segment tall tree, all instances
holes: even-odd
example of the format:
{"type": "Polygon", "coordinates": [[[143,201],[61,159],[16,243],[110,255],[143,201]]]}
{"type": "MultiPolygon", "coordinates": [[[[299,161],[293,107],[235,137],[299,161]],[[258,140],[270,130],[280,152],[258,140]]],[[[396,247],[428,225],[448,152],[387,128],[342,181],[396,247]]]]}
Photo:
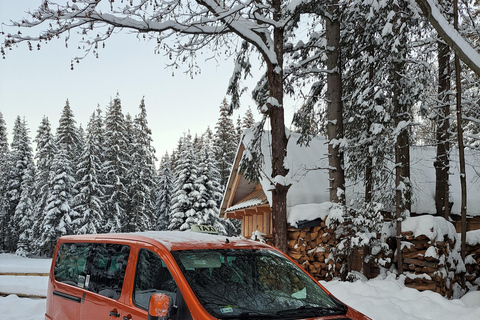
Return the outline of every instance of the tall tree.
{"type": "Polygon", "coordinates": [[[27,186],[23,183],[23,179],[30,176],[25,172],[33,167],[33,153],[28,129],[25,121],[17,117],[14,125],[10,156],[8,160],[7,183],[8,208],[4,217],[4,222],[7,227],[3,236],[7,250],[11,252],[15,252],[19,236],[19,222],[22,218],[17,214],[15,217],[16,209],[21,199],[22,192],[27,186]]]}
{"type": "Polygon", "coordinates": [[[28,165],[24,172],[22,179],[20,200],[16,208],[14,218],[17,229],[18,237],[16,252],[17,255],[24,256],[33,252],[34,247],[32,244],[36,242],[37,238],[33,235],[33,229],[35,222],[35,215],[34,211],[35,207],[33,199],[35,169],[33,161],[28,164],[28,165]]]}
{"type": "Polygon", "coordinates": [[[130,186],[131,204],[132,212],[135,216],[135,227],[133,231],[143,231],[153,229],[155,224],[154,218],[155,214],[155,193],[158,184],[155,165],[156,159],[155,154],[155,150],[152,145],[151,129],[148,126],[146,109],[144,99],[142,99],[139,107],[141,112],[134,118],[132,154],[132,165],[130,168],[129,178],[131,181],[130,186]]]}
{"type": "Polygon", "coordinates": [[[399,35],[396,48],[392,62],[392,74],[393,108],[396,140],[395,145],[395,170],[396,218],[397,254],[397,265],[399,273],[403,274],[403,261],[401,249],[401,223],[404,218],[410,214],[411,210],[410,158],[410,144],[409,127],[412,118],[411,109],[413,104],[409,90],[408,81],[405,76],[406,72],[406,64],[408,51],[407,44],[408,25],[406,15],[408,11],[408,2],[402,0],[397,3],[394,8],[395,16],[394,32],[399,35]]]}
{"type": "Polygon", "coordinates": [[[62,112],[56,132],[56,144],[59,149],[65,149],[68,157],[75,163],[79,157],[82,151],[82,141],[79,129],[76,125],[76,122],[68,100],[67,100],[62,112]]]}
{"type": "MultiPolygon", "coordinates": [[[[3,119],[3,115],[0,111],[0,234],[4,235],[6,232],[5,228],[7,227],[6,220],[8,207],[7,186],[7,173],[9,157],[9,149],[7,135],[7,129],[5,120],[3,119]]],[[[3,235],[0,239],[0,250],[4,250],[6,249],[3,235]]]]}
{"type": "Polygon", "coordinates": [[[125,121],[125,117],[122,112],[121,102],[118,95],[110,104],[106,113],[105,124],[105,162],[103,168],[106,180],[105,190],[106,194],[105,207],[105,217],[104,232],[109,232],[113,233],[123,231],[127,220],[127,210],[131,202],[128,192],[127,185],[127,180],[128,167],[131,162],[128,147],[128,139],[125,121]]]}
{"type": "Polygon", "coordinates": [[[76,215],[71,206],[73,195],[73,187],[75,183],[74,170],[72,167],[72,163],[66,148],[60,148],[53,159],[52,167],[53,177],[45,210],[45,216],[43,221],[42,236],[39,245],[39,251],[41,255],[48,256],[52,256],[58,238],[64,235],[76,233],[71,222],[76,219],[76,215]]]}
{"type": "Polygon", "coordinates": [[[217,121],[215,128],[214,146],[215,150],[215,158],[218,164],[220,176],[220,184],[223,189],[226,186],[234,160],[235,154],[237,148],[238,142],[234,125],[229,112],[229,108],[227,100],[225,98],[220,105],[220,115],[217,121]]]}
{"type": "Polygon", "coordinates": [[[192,139],[190,134],[183,136],[180,150],[179,157],[175,167],[175,179],[173,192],[171,201],[169,230],[187,230],[191,228],[191,225],[195,224],[198,219],[195,203],[198,197],[198,192],[194,185],[198,177],[197,160],[193,148],[192,139]]]}
{"type": "Polygon", "coordinates": [[[242,129],[253,128],[253,127],[255,123],[255,119],[252,111],[250,107],[248,107],[243,118],[242,119],[242,129]]]}
{"type": "Polygon", "coordinates": [[[157,192],[156,217],[156,230],[167,230],[169,225],[170,210],[173,188],[173,177],[171,169],[171,161],[167,151],[160,161],[159,173],[158,171],[159,180],[157,192]]]}
{"type": "Polygon", "coordinates": [[[78,169],[76,175],[79,179],[76,183],[74,187],[78,192],[73,199],[73,210],[78,213],[78,217],[72,223],[77,234],[95,234],[101,232],[103,229],[104,215],[102,201],[105,194],[104,188],[99,177],[102,171],[102,160],[99,158],[101,146],[97,144],[98,140],[97,132],[98,128],[98,122],[97,117],[100,115],[95,111],[91,116],[87,128],[87,134],[85,143],[83,148],[83,152],[79,160],[78,169]]]}
{"type": "Polygon", "coordinates": [[[201,225],[216,225],[222,228],[221,232],[225,233],[223,226],[218,221],[219,209],[222,198],[222,188],[220,184],[220,175],[215,158],[211,141],[206,134],[202,136],[203,143],[202,148],[198,156],[198,165],[197,178],[195,182],[195,188],[197,189],[198,193],[196,204],[196,210],[201,218],[199,221],[201,225]]]}
{"type": "Polygon", "coordinates": [[[33,230],[33,237],[40,240],[43,229],[43,223],[46,213],[45,209],[50,195],[49,194],[54,176],[52,168],[54,157],[57,152],[57,150],[54,137],[51,131],[50,123],[48,117],[43,117],[38,129],[37,130],[37,134],[34,140],[36,147],[35,160],[37,169],[35,176],[34,194],[35,196],[35,214],[33,230]]]}
{"type": "Polygon", "coordinates": [[[345,204],[345,185],[343,153],[341,149],[341,144],[344,138],[343,127],[343,108],[342,95],[343,91],[342,80],[342,67],[340,51],[340,9],[338,0],[332,0],[328,6],[328,15],[325,28],[327,46],[332,49],[327,51],[327,88],[326,92],[327,108],[327,134],[329,142],[328,147],[330,194],[330,200],[335,203],[345,204]]]}
{"type": "MultiPolygon", "coordinates": [[[[438,104],[435,110],[436,135],[437,153],[435,163],[434,162],[436,177],[435,202],[437,215],[445,217],[445,220],[449,218],[450,205],[449,204],[449,167],[450,145],[450,95],[451,83],[450,53],[449,46],[441,40],[438,40],[438,104]]],[[[451,12],[452,4],[448,1],[440,2],[443,6],[443,12],[451,12]]]]}

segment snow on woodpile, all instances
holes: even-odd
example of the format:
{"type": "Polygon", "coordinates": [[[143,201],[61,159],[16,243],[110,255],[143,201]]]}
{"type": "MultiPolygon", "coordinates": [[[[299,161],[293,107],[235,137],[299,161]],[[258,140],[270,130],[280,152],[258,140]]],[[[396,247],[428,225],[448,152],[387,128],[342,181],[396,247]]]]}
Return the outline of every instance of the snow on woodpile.
{"type": "Polygon", "coordinates": [[[466,257],[465,262],[467,287],[468,285],[471,290],[478,290],[480,287],[480,230],[476,230],[467,232],[466,243],[467,241],[466,257]]]}
{"type": "Polygon", "coordinates": [[[427,216],[411,217],[402,222],[402,257],[406,276],[405,285],[418,290],[430,290],[449,297],[453,297],[460,282],[459,273],[465,270],[464,266],[459,253],[460,246],[460,242],[454,226],[443,218],[426,215],[427,216]]]}

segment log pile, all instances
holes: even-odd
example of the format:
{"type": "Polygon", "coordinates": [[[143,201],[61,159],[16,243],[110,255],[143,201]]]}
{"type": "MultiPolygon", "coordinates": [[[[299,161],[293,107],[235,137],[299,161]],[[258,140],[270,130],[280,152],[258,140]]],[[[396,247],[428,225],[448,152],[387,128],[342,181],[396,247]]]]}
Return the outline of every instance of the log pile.
{"type": "Polygon", "coordinates": [[[332,261],[329,258],[331,250],[336,244],[333,230],[327,228],[324,221],[318,226],[301,229],[288,228],[288,255],[293,259],[307,271],[318,280],[329,280],[338,275],[335,273],[341,268],[332,261]]]}
{"type": "Polygon", "coordinates": [[[439,240],[433,240],[424,235],[419,235],[415,237],[412,231],[402,232],[402,256],[404,268],[404,273],[406,274],[405,285],[409,287],[422,291],[429,290],[442,294],[444,296],[451,297],[453,293],[452,284],[452,279],[448,279],[448,276],[454,275],[456,266],[452,264],[453,260],[449,259],[455,244],[455,239],[444,238],[439,240]]]}
{"type": "Polygon", "coordinates": [[[479,288],[480,284],[480,245],[468,244],[466,250],[466,257],[465,261],[466,271],[465,279],[467,283],[467,287],[474,288],[479,288]]]}

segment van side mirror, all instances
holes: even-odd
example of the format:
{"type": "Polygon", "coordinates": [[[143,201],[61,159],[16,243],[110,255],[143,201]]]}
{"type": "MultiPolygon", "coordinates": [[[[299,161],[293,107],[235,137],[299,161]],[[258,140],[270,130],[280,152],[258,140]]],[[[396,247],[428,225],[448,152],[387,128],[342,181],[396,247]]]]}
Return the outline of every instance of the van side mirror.
{"type": "Polygon", "coordinates": [[[154,294],[150,297],[148,315],[148,320],[167,320],[170,316],[172,304],[171,301],[171,297],[163,293],[154,294]]]}

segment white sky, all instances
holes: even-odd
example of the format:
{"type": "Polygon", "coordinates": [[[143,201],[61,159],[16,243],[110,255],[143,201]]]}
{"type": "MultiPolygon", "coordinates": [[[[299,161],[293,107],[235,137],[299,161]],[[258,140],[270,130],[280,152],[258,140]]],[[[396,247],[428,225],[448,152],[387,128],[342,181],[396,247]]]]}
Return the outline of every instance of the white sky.
{"type": "MultiPolygon", "coordinates": [[[[137,114],[141,98],[145,97],[149,125],[153,132],[154,145],[159,159],[166,151],[170,153],[176,146],[178,140],[188,129],[193,133],[202,134],[209,126],[213,130],[219,116],[219,107],[226,94],[227,85],[233,69],[233,61],[205,61],[201,57],[199,61],[202,65],[202,74],[192,79],[178,70],[172,78],[172,70],[166,68],[167,57],[153,54],[154,44],[138,40],[135,35],[120,34],[108,40],[98,60],[91,54],[70,70],[70,60],[83,52],[77,49],[77,42],[71,40],[67,49],[62,38],[43,45],[41,50],[29,51],[25,44],[7,52],[7,59],[0,59],[0,109],[7,124],[10,142],[14,121],[17,116],[25,117],[33,137],[44,115],[48,117],[54,133],[67,98],[78,123],[85,128],[91,113],[100,105],[103,111],[118,92],[120,96],[124,113],[137,114]]],[[[7,33],[14,33],[18,29],[5,26],[10,20],[17,21],[27,16],[24,12],[37,8],[42,0],[0,0],[0,28],[7,33]]],[[[235,112],[233,117],[234,123],[239,115],[243,117],[249,105],[258,121],[260,119],[250,93],[257,79],[255,79],[248,82],[248,91],[244,96],[241,110],[235,112]]],[[[287,114],[286,123],[288,127],[292,119],[287,114]]]]}

